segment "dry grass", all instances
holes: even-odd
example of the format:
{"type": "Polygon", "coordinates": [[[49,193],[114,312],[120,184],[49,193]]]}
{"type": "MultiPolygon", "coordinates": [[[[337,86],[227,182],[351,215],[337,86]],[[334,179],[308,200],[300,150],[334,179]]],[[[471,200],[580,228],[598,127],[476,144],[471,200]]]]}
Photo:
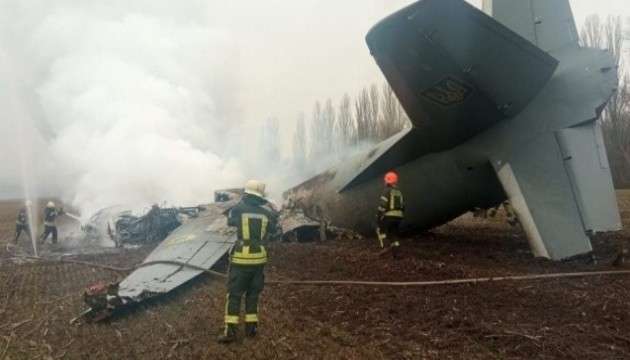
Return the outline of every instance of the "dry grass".
{"type": "MultiPolygon", "coordinates": [[[[364,286],[308,286],[268,285],[261,299],[261,335],[254,340],[245,339],[228,347],[213,342],[222,325],[225,285],[222,280],[202,276],[170,294],[132,309],[102,324],[69,325],[68,321],[83,310],[81,294],[85,287],[99,281],[116,281],[126,274],[77,265],[46,262],[14,263],[4,253],[0,257],[0,359],[85,359],[221,359],[225,358],[290,359],[391,359],[584,358],[630,358],[630,277],[602,277],[484,284],[426,288],[375,288],[364,286]]],[[[600,264],[558,263],[533,259],[520,229],[511,228],[499,218],[482,220],[466,216],[421,237],[403,239],[404,259],[397,261],[378,255],[377,240],[337,240],[314,244],[277,244],[271,247],[267,277],[277,279],[429,280],[515,274],[610,269],[609,261],[628,239],[628,231],[599,236],[593,241],[600,264]]],[[[129,267],[143,259],[149,250],[140,249],[111,254],[80,256],[84,260],[129,267]]],[[[12,235],[14,218],[21,202],[5,202],[0,207],[1,248],[12,235]]],[[[625,225],[630,217],[630,191],[618,192],[625,225]]],[[[19,246],[19,251],[30,252],[25,240],[19,246]]]]}

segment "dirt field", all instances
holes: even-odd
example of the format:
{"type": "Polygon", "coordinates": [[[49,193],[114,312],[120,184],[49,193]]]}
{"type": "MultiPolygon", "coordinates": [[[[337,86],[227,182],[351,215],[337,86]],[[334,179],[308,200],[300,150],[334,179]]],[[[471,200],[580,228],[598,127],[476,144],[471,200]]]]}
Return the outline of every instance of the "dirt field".
{"type": "MultiPolygon", "coordinates": [[[[12,238],[19,202],[3,202],[0,207],[0,359],[166,359],[241,359],[477,359],[528,359],[533,358],[630,359],[630,276],[604,276],[581,278],[515,281],[460,285],[404,288],[357,286],[322,286],[268,285],[263,293],[260,312],[262,329],[255,340],[246,339],[228,346],[216,344],[215,339],[221,328],[225,294],[224,280],[204,275],[172,294],[147,303],[101,324],[69,325],[69,320],[84,309],[81,294],[85,287],[97,282],[121,279],[127,274],[78,265],[53,262],[15,262],[3,249],[12,238]]],[[[403,239],[404,259],[396,260],[379,254],[375,239],[349,240],[338,239],[316,244],[273,244],[266,279],[415,281],[542,273],[624,269],[630,266],[614,267],[611,263],[616,254],[630,239],[628,230],[597,236],[593,241],[598,262],[594,266],[577,262],[557,263],[534,259],[520,229],[511,227],[504,222],[501,213],[497,218],[483,220],[465,216],[428,234],[403,239]]],[[[73,256],[77,259],[119,266],[130,266],[142,260],[150,249],[110,250],[107,254],[73,256]]],[[[618,192],[625,227],[630,229],[630,191],[618,192]]],[[[57,249],[46,243],[41,250],[41,255],[59,255],[65,239],[63,233],[57,249]]],[[[25,237],[13,251],[31,255],[32,250],[25,237]]]]}

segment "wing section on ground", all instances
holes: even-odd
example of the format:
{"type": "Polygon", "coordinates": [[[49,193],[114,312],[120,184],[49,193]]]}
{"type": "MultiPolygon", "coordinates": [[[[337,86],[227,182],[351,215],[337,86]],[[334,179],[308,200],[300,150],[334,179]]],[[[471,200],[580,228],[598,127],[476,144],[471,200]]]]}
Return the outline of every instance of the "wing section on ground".
{"type": "Polygon", "coordinates": [[[621,222],[601,129],[597,122],[592,122],[584,125],[565,129],[557,132],[557,136],[572,186],[579,208],[585,231],[598,232],[621,230],[621,222]]]}
{"type": "MultiPolygon", "coordinates": [[[[192,220],[172,232],[142,263],[164,260],[175,261],[208,269],[218,261],[229,249],[235,240],[235,231],[228,228],[226,219],[219,210],[223,210],[227,203],[215,204],[218,208],[209,213],[203,214],[198,218],[192,220]]],[[[179,265],[163,264],[153,264],[136,270],[120,283],[118,294],[121,298],[127,298],[136,302],[150,296],[170,291],[186,282],[201,273],[202,271],[179,265]]]]}
{"type": "Polygon", "coordinates": [[[557,260],[588,253],[592,251],[591,243],[584,231],[577,202],[559,144],[554,133],[545,133],[516,152],[491,159],[494,168],[529,240],[534,255],[557,260]]]}
{"type": "Polygon", "coordinates": [[[483,0],[483,11],[543,50],[549,52],[567,46],[579,47],[579,36],[568,0],[483,0]]]}
{"type": "Polygon", "coordinates": [[[558,64],[557,60],[487,15],[462,0],[421,0],[384,19],[369,31],[365,39],[372,54],[409,116],[414,126],[431,134],[427,140],[432,146],[432,151],[446,150],[469,139],[502,119],[514,117],[526,106],[547,82],[554,72],[558,64]]]}
{"type": "Polygon", "coordinates": [[[137,269],[119,283],[97,284],[87,289],[83,295],[84,301],[90,307],[80,315],[71,320],[71,324],[80,319],[88,321],[99,321],[109,316],[124,306],[137,303],[151,297],[169,292],[202,273],[202,269],[210,269],[221,257],[227,253],[236,238],[235,230],[227,226],[227,220],[224,214],[240,200],[240,195],[233,194],[228,201],[206,205],[198,217],[188,221],[169,234],[164,240],[143,262],[143,266],[137,269]]]}

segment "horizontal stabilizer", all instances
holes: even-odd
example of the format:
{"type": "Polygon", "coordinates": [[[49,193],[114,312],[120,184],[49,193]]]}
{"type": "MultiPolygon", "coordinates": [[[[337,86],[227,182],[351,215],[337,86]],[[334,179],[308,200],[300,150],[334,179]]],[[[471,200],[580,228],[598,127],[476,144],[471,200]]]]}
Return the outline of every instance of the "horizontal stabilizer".
{"type": "Polygon", "coordinates": [[[386,18],[371,29],[366,38],[367,43],[378,64],[407,112],[414,126],[442,137],[443,150],[459,144],[486,129],[502,119],[515,117],[527,105],[549,80],[558,65],[558,61],[523,38],[487,15],[462,0],[421,0],[386,18]]]}
{"type": "Polygon", "coordinates": [[[483,10],[497,20],[543,50],[549,52],[567,46],[579,47],[578,33],[568,0],[483,0],[483,10]]]}
{"type": "Polygon", "coordinates": [[[381,176],[386,172],[394,169],[427,153],[425,148],[419,138],[417,130],[412,128],[401,132],[376,145],[368,152],[360,154],[355,157],[348,160],[343,167],[340,167],[340,171],[345,171],[344,179],[348,179],[341,186],[340,191],[346,189],[364,181],[381,176]]]}
{"type": "Polygon", "coordinates": [[[556,137],[553,133],[546,133],[521,148],[515,153],[491,159],[500,181],[529,240],[532,250],[536,256],[558,260],[591,252],[592,248],[590,241],[584,231],[576,199],[572,190],[571,182],[556,137]]]}

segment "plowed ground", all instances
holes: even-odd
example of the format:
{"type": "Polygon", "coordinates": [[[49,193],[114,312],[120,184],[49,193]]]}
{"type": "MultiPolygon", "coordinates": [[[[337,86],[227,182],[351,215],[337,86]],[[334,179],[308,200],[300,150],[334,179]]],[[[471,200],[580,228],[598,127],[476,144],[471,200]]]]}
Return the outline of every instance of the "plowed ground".
{"type": "MultiPolygon", "coordinates": [[[[495,358],[630,359],[630,275],[497,282],[424,287],[397,287],[354,285],[316,286],[268,284],[263,294],[260,306],[261,330],[257,339],[243,339],[231,345],[219,345],[214,341],[221,328],[225,295],[225,280],[203,275],[174,292],[131,309],[103,323],[70,325],[69,320],[84,310],[81,294],[85,287],[100,281],[113,281],[123,279],[127,274],[87,266],[49,261],[14,261],[4,249],[12,238],[19,202],[3,202],[0,208],[0,359],[66,358],[71,359],[221,359],[225,358],[284,359],[480,359],[495,358]]],[[[403,238],[404,259],[395,260],[380,252],[375,239],[338,239],[311,244],[272,244],[266,279],[409,281],[434,280],[545,273],[628,269],[629,265],[611,266],[612,261],[620,249],[628,246],[629,231],[600,235],[592,239],[598,264],[560,263],[534,259],[520,228],[506,225],[501,211],[496,218],[483,220],[467,215],[427,234],[403,238]]],[[[108,249],[104,254],[74,255],[76,259],[124,267],[139,263],[151,249],[108,249]]],[[[625,227],[630,227],[630,191],[620,191],[618,196],[625,227]]],[[[57,248],[45,243],[39,255],[58,256],[63,252],[65,238],[62,232],[57,248]]],[[[23,237],[13,252],[32,254],[30,243],[23,237]]],[[[215,269],[225,271],[224,260],[215,269]]]]}

